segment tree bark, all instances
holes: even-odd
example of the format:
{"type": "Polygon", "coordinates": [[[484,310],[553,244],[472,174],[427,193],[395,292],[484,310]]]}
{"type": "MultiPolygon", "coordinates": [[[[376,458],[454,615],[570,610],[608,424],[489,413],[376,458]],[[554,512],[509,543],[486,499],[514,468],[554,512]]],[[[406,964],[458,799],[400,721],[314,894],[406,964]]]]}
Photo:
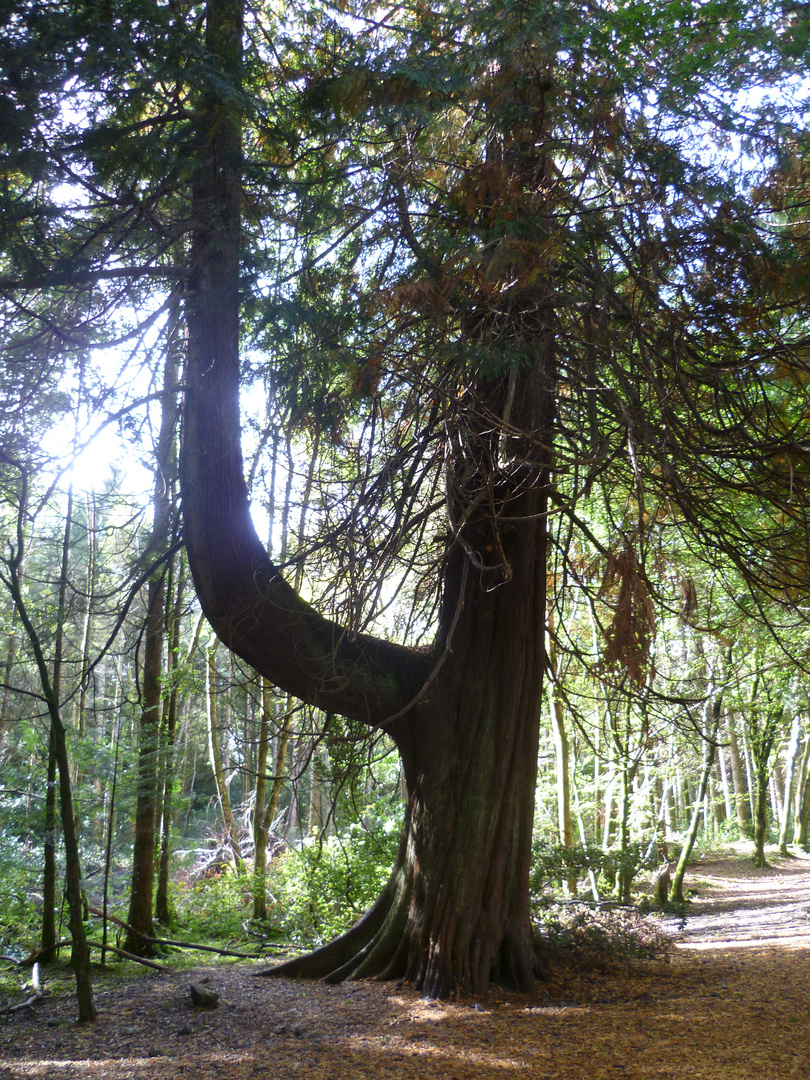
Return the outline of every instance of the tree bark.
{"type": "MultiPolygon", "coordinates": [[[[493,978],[528,992],[543,969],[529,918],[529,878],[544,651],[546,584],[546,520],[556,377],[550,330],[538,320],[537,294],[517,291],[506,299],[521,362],[499,377],[471,382],[470,404],[449,448],[448,504],[451,534],[443,566],[441,615],[434,647],[426,653],[346,630],[317,613],[282,579],[252,527],[242,464],[239,421],[239,230],[241,134],[236,91],[226,96],[213,81],[199,101],[188,299],[189,351],[182,467],[184,535],[200,602],[216,632],[228,646],[282,688],[313,705],[386,730],[402,754],[409,800],[398,858],[381,900],[346,936],[311,955],[277,967],[275,973],[343,978],[370,975],[408,978],[429,997],[485,991],[493,978]],[[492,416],[508,416],[509,438],[502,438],[492,416]],[[493,463],[497,463],[497,491],[492,487],[493,463]]],[[[230,86],[238,88],[243,10],[239,0],[209,0],[205,43],[230,86]]],[[[486,334],[486,325],[472,321],[465,332],[486,334]]]]}
{"type": "Polygon", "coordinates": [[[698,789],[693,807],[691,819],[682,850],[671,881],[671,895],[674,903],[684,903],[683,883],[688,862],[696,840],[703,808],[703,804],[715,758],[717,731],[718,733],[722,704],[722,698],[718,695],[712,703],[708,734],[704,741],[703,764],[698,789]]]}
{"type": "Polygon", "coordinates": [[[746,775],[741,759],[739,746],[736,733],[730,719],[728,727],[728,736],[736,812],[739,836],[741,840],[748,840],[751,835],[751,818],[746,775]]]}
{"type": "Polygon", "coordinates": [[[792,722],[791,734],[786,756],[785,771],[785,782],[782,813],[778,845],[779,855],[788,856],[788,834],[792,819],[794,782],[796,766],[801,738],[801,727],[799,715],[795,715],[792,722]]]}
{"type": "MultiPolygon", "coordinates": [[[[154,937],[153,916],[153,896],[161,721],[163,708],[163,660],[165,629],[166,566],[161,562],[151,574],[147,588],[139,738],[133,867],[128,918],[129,929],[125,943],[125,950],[139,956],[152,954],[153,948],[149,939],[154,937]]],[[[170,337],[166,349],[163,376],[163,397],[157,447],[153,504],[152,550],[155,557],[163,555],[171,543],[172,512],[172,476],[176,474],[175,444],[177,421],[177,386],[179,359],[174,339],[170,337]]]]}

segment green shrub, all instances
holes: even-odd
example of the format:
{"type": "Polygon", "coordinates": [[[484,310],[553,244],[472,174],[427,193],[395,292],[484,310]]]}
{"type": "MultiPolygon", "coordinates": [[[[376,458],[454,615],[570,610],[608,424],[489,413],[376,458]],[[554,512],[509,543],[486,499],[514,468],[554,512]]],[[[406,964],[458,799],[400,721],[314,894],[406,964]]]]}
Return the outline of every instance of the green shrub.
{"type": "Polygon", "coordinates": [[[566,847],[536,839],[533,845],[532,866],[530,881],[532,901],[535,906],[542,905],[549,897],[549,892],[561,888],[564,882],[573,879],[581,883],[591,871],[595,877],[601,894],[614,889],[618,873],[622,871],[629,872],[631,880],[642,868],[657,864],[657,852],[651,864],[647,861],[645,849],[640,843],[630,843],[624,851],[612,850],[605,852],[597,845],[566,847]]]}
{"type": "Polygon", "coordinates": [[[347,930],[375,901],[386,881],[395,858],[399,836],[399,824],[389,821],[371,828],[355,823],[339,834],[322,840],[314,835],[273,861],[268,877],[271,899],[270,918],[285,938],[298,945],[318,944],[347,930]]]}
{"type": "Polygon", "coordinates": [[[191,883],[181,883],[176,885],[173,895],[176,911],[177,924],[184,929],[190,940],[230,942],[244,937],[243,923],[250,916],[251,892],[251,874],[237,875],[231,871],[218,876],[191,883]]]}

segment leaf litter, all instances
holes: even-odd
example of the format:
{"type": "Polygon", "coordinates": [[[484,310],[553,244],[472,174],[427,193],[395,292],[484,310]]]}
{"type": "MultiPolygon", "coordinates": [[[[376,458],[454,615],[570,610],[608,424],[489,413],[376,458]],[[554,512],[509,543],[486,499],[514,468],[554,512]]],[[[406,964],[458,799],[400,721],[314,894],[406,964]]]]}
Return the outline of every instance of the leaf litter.
{"type": "Polygon", "coordinates": [[[626,948],[597,948],[592,934],[578,934],[581,917],[559,927],[554,979],[529,997],[493,990],[487,999],[429,1003],[406,984],[363,982],[334,985],[255,977],[262,964],[224,963],[162,974],[118,965],[97,980],[98,1022],[77,1027],[72,983],[64,969],[43,976],[51,992],[34,1007],[7,1014],[0,1022],[0,1080],[127,1080],[183,1078],[229,1080],[362,1080],[366,1078],[438,1080],[794,1080],[810,1076],[810,857],[773,858],[771,869],[759,870],[737,854],[703,860],[694,867],[688,883],[696,890],[686,918],[649,916],[645,924],[624,911],[602,916],[605,940],[629,941],[631,921],[635,940],[649,945],[639,957],[626,948]],[[189,990],[192,983],[219,995],[216,1008],[194,1006],[189,990]]]}

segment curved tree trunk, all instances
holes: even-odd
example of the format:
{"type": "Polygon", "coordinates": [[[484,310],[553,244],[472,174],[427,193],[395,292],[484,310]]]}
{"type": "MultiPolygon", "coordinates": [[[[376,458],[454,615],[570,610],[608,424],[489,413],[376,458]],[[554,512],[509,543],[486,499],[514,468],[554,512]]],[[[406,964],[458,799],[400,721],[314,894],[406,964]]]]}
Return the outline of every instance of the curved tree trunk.
{"type": "Polygon", "coordinates": [[[449,637],[447,658],[425,699],[391,729],[403,757],[408,793],[407,815],[397,860],[386,891],[367,917],[344,937],[310,955],[272,968],[266,974],[318,976],[333,980],[361,976],[404,977],[430,997],[485,991],[491,978],[527,992],[545,970],[532,933],[529,915],[529,878],[541,693],[545,572],[539,524],[534,521],[515,533],[509,555],[517,587],[506,585],[487,593],[477,575],[464,570],[462,553],[455,558],[457,621],[449,637]]]}
{"type": "MultiPolygon", "coordinates": [[[[239,419],[239,233],[241,130],[235,92],[223,98],[219,81],[199,96],[187,312],[189,335],[182,470],[184,536],[198,596],[209,621],[225,644],[283,689],[316,706],[390,732],[402,756],[409,800],[397,863],[381,899],[347,936],[315,953],[274,969],[276,973],[344,978],[370,975],[409,978],[429,997],[484,991],[493,978],[526,991],[542,971],[529,919],[529,873],[543,672],[548,485],[555,379],[551,332],[538,317],[537,295],[514,292],[505,302],[519,360],[504,375],[474,385],[467,407],[460,394],[449,458],[448,503],[452,536],[443,566],[441,615],[435,644],[429,654],[347,630],[320,615],[281,577],[252,527],[242,464],[239,419]],[[502,437],[493,416],[502,418],[509,437],[502,437]]],[[[240,81],[242,0],[209,0],[206,47],[233,86],[240,81]]],[[[466,334],[486,339],[489,314],[465,327],[466,334]]]]}

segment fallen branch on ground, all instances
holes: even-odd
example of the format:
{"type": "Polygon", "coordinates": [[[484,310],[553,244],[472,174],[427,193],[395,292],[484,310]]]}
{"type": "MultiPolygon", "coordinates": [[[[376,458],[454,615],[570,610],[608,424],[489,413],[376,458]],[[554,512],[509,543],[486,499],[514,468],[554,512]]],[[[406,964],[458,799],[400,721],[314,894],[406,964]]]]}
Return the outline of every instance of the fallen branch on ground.
{"type": "MultiPolygon", "coordinates": [[[[249,954],[207,945],[186,942],[170,939],[163,939],[148,936],[137,930],[122,920],[108,913],[106,918],[120,927],[139,936],[144,942],[165,947],[211,952],[219,955],[247,959],[267,959],[263,954],[249,954]]],[[[104,914],[95,908],[87,908],[91,915],[104,919],[104,914]]]]}

